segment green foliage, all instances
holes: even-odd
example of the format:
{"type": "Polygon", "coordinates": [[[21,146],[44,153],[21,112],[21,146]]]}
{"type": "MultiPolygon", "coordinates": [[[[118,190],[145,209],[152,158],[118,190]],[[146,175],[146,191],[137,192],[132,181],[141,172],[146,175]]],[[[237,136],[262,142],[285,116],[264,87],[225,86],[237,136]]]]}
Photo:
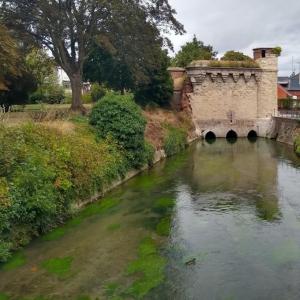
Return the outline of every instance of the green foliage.
{"type": "Polygon", "coordinates": [[[107,91],[105,88],[98,83],[93,83],[91,89],[91,97],[93,102],[96,102],[103,98],[106,95],[107,91]]]}
{"type": "Polygon", "coordinates": [[[280,109],[285,109],[289,110],[297,108],[300,108],[300,106],[299,101],[291,98],[287,98],[285,99],[279,99],[278,104],[280,109]]]}
{"type": "Polygon", "coordinates": [[[93,102],[92,96],[90,92],[86,92],[88,93],[84,93],[82,96],[82,102],[85,104],[89,104],[93,102]]]}
{"type": "Polygon", "coordinates": [[[139,248],[139,258],[128,266],[128,274],[132,275],[137,274],[141,274],[141,277],[134,282],[128,289],[127,292],[131,295],[139,299],[141,299],[147,295],[152,289],[162,284],[165,278],[164,274],[164,270],[166,265],[166,260],[159,255],[156,243],[153,239],[147,237],[141,244],[139,248]]]}
{"type": "MultiPolygon", "coordinates": [[[[129,63],[126,58],[119,56],[119,53],[112,50],[110,51],[98,43],[95,43],[92,48],[89,56],[87,60],[84,65],[84,78],[92,82],[98,82],[98,85],[103,84],[117,91],[122,91],[125,89],[133,89],[134,85],[134,81],[130,67],[129,63]]],[[[131,59],[137,59],[137,57],[132,56],[131,59]]],[[[130,50],[128,47],[126,51],[130,50]]]]}
{"type": "MultiPolygon", "coordinates": [[[[17,248],[28,243],[32,237],[45,233],[56,227],[72,214],[71,205],[89,198],[97,192],[101,192],[103,188],[126,173],[127,169],[127,162],[112,140],[96,142],[91,136],[85,134],[81,135],[79,131],[71,135],[65,135],[55,130],[38,125],[31,124],[26,126],[9,128],[1,127],[0,136],[0,261],[6,261],[9,257],[9,251],[17,248]]],[[[115,200],[108,200],[95,207],[96,212],[103,212],[118,204],[115,200]]],[[[49,239],[55,238],[64,233],[56,232],[49,239]]]]}
{"type": "Polygon", "coordinates": [[[177,128],[173,127],[168,127],[167,130],[167,135],[164,141],[164,148],[166,153],[168,157],[176,154],[185,149],[187,142],[187,137],[186,132],[182,129],[177,128]]]}
{"type": "Polygon", "coordinates": [[[272,49],[272,53],[279,57],[280,56],[282,52],[282,48],[278,46],[279,47],[276,47],[272,49]]]}
{"type": "Polygon", "coordinates": [[[34,77],[37,84],[37,90],[30,95],[30,103],[36,103],[41,102],[51,104],[56,104],[61,103],[64,99],[64,91],[62,87],[58,84],[58,80],[57,75],[56,66],[53,59],[49,57],[47,53],[43,50],[34,48],[30,53],[26,56],[25,61],[26,68],[29,72],[34,77]]]}
{"type": "Polygon", "coordinates": [[[13,38],[10,33],[8,29],[4,26],[0,24],[0,92],[8,89],[8,82],[6,77],[9,75],[17,78],[20,73],[19,65],[20,61],[20,55],[17,43],[13,38]]]}
{"type": "Polygon", "coordinates": [[[124,150],[130,167],[138,168],[145,164],[145,147],[144,134],[146,122],[139,107],[133,100],[133,96],[130,94],[122,95],[115,93],[109,93],[104,97],[94,106],[90,118],[90,122],[96,129],[97,134],[99,138],[103,138],[112,137],[124,150]]]}
{"type": "Polygon", "coordinates": [[[29,98],[30,94],[36,90],[37,84],[33,75],[28,72],[23,63],[20,69],[20,75],[17,77],[11,75],[7,75],[6,77],[8,88],[8,90],[0,92],[0,105],[4,105],[8,107],[9,106],[17,104],[25,104],[29,103],[29,98]]]}
{"type": "Polygon", "coordinates": [[[227,51],[221,59],[221,60],[226,61],[253,61],[253,59],[246,55],[240,52],[231,50],[233,51],[227,51]]]}
{"type": "Polygon", "coordinates": [[[131,66],[131,72],[135,74],[134,79],[139,78],[141,68],[146,60],[151,61],[147,65],[156,62],[151,57],[154,47],[166,45],[172,48],[169,40],[163,37],[165,33],[172,31],[178,34],[185,32],[183,26],[175,19],[175,11],[167,0],[160,0],[158,4],[155,0],[145,2],[141,1],[100,1],[96,0],[82,1],[63,1],[50,5],[43,1],[34,2],[30,1],[8,0],[0,2],[0,18],[21,35],[31,36],[37,44],[41,45],[51,51],[56,61],[68,74],[72,81],[73,98],[72,109],[77,110],[84,110],[81,102],[80,87],[82,80],[82,66],[87,59],[91,51],[91,45],[96,44],[102,50],[115,55],[115,63],[121,63],[121,65],[131,66]]]}
{"type": "Polygon", "coordinates": [[[64,89],[54,82],[40,87],[33,93],[29,96],[30,103],[40,103],[55,104],[59,104],[63,102],[65,98],[64,89]]]}
{"type": "Polygon", "coordinates": [[[169,73],[167,69],[170,65],[170,59],[165,51],[160,51],[157,56],[156,61],[158,62],[158,66],[154,68],[148,68],[147,75],[149,79],[146,83],[142,83],[138,84],[134,91],[136,101],[142,105],[146,105],[150,103],[154,103],[160,106],[168,106],[173,94],[173,82],[169,73]]]}
{"type": "Polygon", "coordinates": [[[11,248],[11,244],[7,242],[2,242],[4,241],[0,240],[0,262],[3,261],[7,261],[11,256],[10,250],[11,248]]]}
{"type": "Polygon", "coordinates": [[[55,275],[60,278],[62,279],[70,275],[70,272],[73,259],[72,257],[66,257],[64,258],[56,258],[47,260],[42,263],[42,267],[49,273],[55,275]]]}
{"type": "Polygon", "coordinates": [[[44,50],[35,48],[34,47],[27,55],[25,59],[27,70],[33,75],[37,82],[39,86],[40,86],[47,82],[50,76],[50,79],[55,73],[56,75],[56,70],[54,60],[48,56],[48,55],[44,50]]]}
{"type": "Polygon", "coordinates": [[[259,64],[253,60],[237,61],[228,61],[224,60],[220,61],[217,60],[209,62],[209,67],[234,68],[260,68],[259,64]]]}
{"type": "Polygon", "coordinates": [[[213,50],[213,47],[209,45],[205,45],[202,41],[198,40],[196,36],[195,35],[193,39],[191,42],[187,42],[176,55],[172,62],[172,65],[178,67],[185,67],[189,65],[192,61],[199,60],[210,60],[215,58],[217,54],[218,53],[213,50]]]}
{"type": "MultiPolygon", "coordinates": [[[[126,55],[118,56],[121,54],[117,52],[112,53],[106,50],[100,49],[102,48],[95,44],[88,60],[85,65],[84,72],[86,79],[95,82],[100,82],[113,89],[122,92],[127,89],[134,93],[136,101],[142,105],[146,105],[150,103],[155,103],[159,105],[168,105],[173,92],[173,83],[167,70],[170,64],[170,59],[165,51],[161,49],[160,45],[156,42],[152,43],[146,47],[144,43],[141,44],[142,53],[132,53],[131,56],[126,55]],[[143,58],[140,59],[141,54],[143,58]]],[[[135,42],[141,43],[138,37],[135,42]]],[[[149,35],[152,36],[153,32],[149,31],[149,35]]],[[[102,97],[94,97],[98,100],[102,97]]]]}
{"type": "Polygon", "coordinates": [[[154,158],[155,152],[155,148],[150,143],[146,142],[145,144],[145,148],[144,153],[145,161],[148,165],[148,166],[152,167],[153,165],[154,158]]]}

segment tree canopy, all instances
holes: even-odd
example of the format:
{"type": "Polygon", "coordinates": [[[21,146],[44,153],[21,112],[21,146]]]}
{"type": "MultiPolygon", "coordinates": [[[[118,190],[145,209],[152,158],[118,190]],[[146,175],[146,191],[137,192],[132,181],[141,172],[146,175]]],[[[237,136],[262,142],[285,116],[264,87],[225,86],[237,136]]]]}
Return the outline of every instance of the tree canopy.
{"type": "Polygon", "coordinates": [[[25,58],[28,53],[25,48],[25,42],[20,42],[15,36],[15,32],[8,30],[8,28],[0,24],[0,105],[3,105],[7,107],[14,104],[25,103],[28,99],[30,93],[33,92],[36,87],[36,82],[34,76],[29,71],[26,66],[25,58]]]}
{"type": "Polygon", "coordinates": [[[252,59],[252,58],[242,53],[237,51],[231,50],[232,51],[227,51],[221,59],[221,60],[226,61],[251,61],[252,59]]]}
{"type": "Polygon", "coordinates": [[[169,73],[167,69],[170,65],[170,59],[165,51],[161,49],[160,43],[153,43],[148,46],[148,51],[144,51],[144,62],[140,65],[138,65],[139,60],[137,56],[131,56],[131,64],[126,58],[118,56],[118,53],[112,54],[95,45],[94,49],[84,66],[84,78],[92,82],[97,82],[122,93],[125,90],[134,92],[136,101],[143,105],[152,102],[161,105],[167,105],[172,95],[173,89],[173,84],[169,73]]]}
{"type": "MultiPolygon", "coordinates": [[[[70,78],[73,93],[72,110],[82,110],[81,93],[83,66],[85,61],[89,55],[95,40],[104,50],[111,49],[120,53],[126,53],[125,49],[132,49],[131,53],[136,52],[139,59],[138,64],[143,64],[143,53],[136,46],[136,36],[141,37],[145,41],[144,51],[152,41],[147,40],[148,30],[157,31],[157,38],[161,38],[160,32],[174,31],[176,33],[182,33],[184,29],[182,25],[176,20],[174,11],[167,0],[130,0],[126,1],[118,0],[76,0],[72,1],[66,0],[2,0],[1,4],[2,18],[8,27],[33,36],[36,41],[50,50],[58,65],[62,67],[70,78]]],[[[168,40],[163,38],[164,43],[169,45],[168,40]]]]}
{"type": "Polygon", "coordinates": [[[185,67],[195,60],[210,60],[215,58],[217,54],[217,53],[213,48],[211,45],[205,45],[203,41],[198,40],[196,36],[195,35],[193,39],[191,42],[187,42],[186,44],[182,46],[180,51],[178,52],[172,61],[172,65],[178,67],[185,67]]]}
{"type": "Polygon", "coordinates": [[[7,28],[0,24],[0,90],[8,90],[8,86],[7,77],[14,77],[20,74],[19,66],[20,56],[16,42],[10,34],[7,28]]]}

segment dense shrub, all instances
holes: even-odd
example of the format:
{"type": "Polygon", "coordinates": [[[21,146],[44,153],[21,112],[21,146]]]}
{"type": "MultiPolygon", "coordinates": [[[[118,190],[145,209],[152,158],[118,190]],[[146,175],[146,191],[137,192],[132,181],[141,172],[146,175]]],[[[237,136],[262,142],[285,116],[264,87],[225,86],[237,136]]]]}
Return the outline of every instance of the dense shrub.
{"type": "Polygon", "coordinates": [[[91,89],[91,97],[93,102],[96,102],[103,98],[106,94],[106,89],[98,83],[93,83],[91,89]]]}
{"type": "Polygon", "coordinates": [[[51,104],[59,104],[63,102],[65,98],[65,96],[63,88],[57,85],[50,88],[44,89],[45,88],[40,88],[32,94],[30,96],[30,102],[33,103],[39,103],[39,102],[51,104]]]}
{"type": "Polygon", "coordinates": [[[146,142],[145,145],[145,150],[144,154],[145,160],[148,165],[148,166],[152,167],[154,162],[155,148],[150,143],[146,142]]]}
{"type": "Polygon", "coordinates": [[[288,109],[286,110],[298,109],[300,108],[299,101],[291,98],[287,98],[285,99],[279,99],[278,101],[278,105],[279,109],[288,109]]]}
{"type": "Polygon", "coordinates": [[[163,107],[169,106],[173,93],[173,81],[168,71],[168,69],[170,62],[168,55],[163,51],[160,56],[156,57],[159,62],[158,66],[148,71],[149,75],[149,80],[150,81],[138,84],[134,90],[134,93],[136,102],[144,106],[151,104],[156,104],[163,107]]]}
{"type": "Polygon", "coordinates": [[[186,148],[187,140],[186,133],[184,130],[177,128],[168,126],[167,130],[168,130],[166,137],[164,141],[164,148],[167,155],[168,156],[172,156],[186,148]]]}
{"type": "Polygon", "coordinates": [[[139,168],[145,163],[145,147],[144,134],[146,123],[146,121],[139,106],[135,103],[131,94],[122,95],[115,93],[109,93],[97,103],[93,109],[90,118],[90,123],[95,127],[99,138],[105,138],[109,136],[113,137],[124,150],[125,150],[127,159],[130,167],[139,168]]]}
{"type": "Polygon", "coordinates": [[[126,174],[126,161],[112,140],[96,142],[93,138],[79,133],[68,135],[64,135],[55,130],[38,125],[27,125],[19,128],[11,128],[1,127],[0,136],[0,261],[5,261],[9,256],[10,251],[28,243],[32,237],[46,232],[64,221],[71,213],[72,204],[89,198],[96,193],[100,191],[113,180],[126,174]]]}
{"type": "Polygon", "coordinates": [[[300,156],[300,137],[298,137],[297,139],[296,137],[295,144],[295,151],[298,156],[300,156]]]}

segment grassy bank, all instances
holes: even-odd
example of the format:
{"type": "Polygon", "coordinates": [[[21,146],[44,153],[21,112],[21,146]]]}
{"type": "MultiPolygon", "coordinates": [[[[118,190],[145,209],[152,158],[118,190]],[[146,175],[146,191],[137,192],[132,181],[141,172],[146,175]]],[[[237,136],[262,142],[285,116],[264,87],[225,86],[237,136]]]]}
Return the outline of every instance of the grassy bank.
{"type": "MultiPolygon", "coordinates": [[[[130,130],[124,133],[131,137],[121,140],[118,134],[124,134],[123,127],[114,132],[111,128],[101,128],[101,122],[94,126],[90,125],[88,118],[75,118],[71,120],[40,123],[28,123],[15,126],[1,126],[0,133],[0,261],[6,261],[10,256],[12,252],[29,243],[32,238],[42,235],[61,225],[75,213],[73,210],[76,205],[84,202],[109,187],[114,181],[122,179],[129,170],[141,168],[147,163],[152,164],[154,151],[166,147],[167,155],[172,155],[181,150],[186,145],[187,131],[185,122],[172,113],[161,111],[144,112],[147,126],[142,132],[142,140],[135,145],[137,137],[130,130]],[[169,116],[169,120],[163,119],[154,119],[160,114],[169,116]],[[103,130],[107,130],[107,134],[103,135],[103,130]],[[134,148],[137,144],[140,148],[134,148]]],[[[121,110],[123,119],[125,112],[121,110]]],[[[137,109],[136,114],[142,113],[137,109]]],[[[120,116],[116,116],[118,122],[120,116]]]]}
{"type": "Polygon", "coordinates": [[[295,141],[295,150],[296,154],[300,157],[300,136],[298,136],[295,141]]]}

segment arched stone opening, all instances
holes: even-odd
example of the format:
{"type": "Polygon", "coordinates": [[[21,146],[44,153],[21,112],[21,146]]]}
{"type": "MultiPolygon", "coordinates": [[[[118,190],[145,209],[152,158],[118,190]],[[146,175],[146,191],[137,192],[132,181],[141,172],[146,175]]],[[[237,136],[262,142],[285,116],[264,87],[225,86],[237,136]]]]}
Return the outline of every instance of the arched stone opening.
{"type": "Polygon", "coordinates": [[[208,132],[207,132],[205,136],[205,140],[209,143],[212,143],[216,141],[216,136],[214,132],[210,131],[208,132]]]}
{"type": "Polygon", "coordinates": [[[258,137],[257,132],[253,130],[252,130],[248,133],[248,137],[247,135],[249,141],[252,142],[256,142],[256,141],[258,137]]]}
{"type": "Polygon", "coordinates": [[[229,139],[237,139],[238,137],[237,133],[235,131],[231,130],[227,133],[226,138],[229,139]]]}
{"type": "Polygon", "coordinates": [[[252,130],[248,133],[248,138],[257,138],[258,136],[256,131],[252,130]]]}

